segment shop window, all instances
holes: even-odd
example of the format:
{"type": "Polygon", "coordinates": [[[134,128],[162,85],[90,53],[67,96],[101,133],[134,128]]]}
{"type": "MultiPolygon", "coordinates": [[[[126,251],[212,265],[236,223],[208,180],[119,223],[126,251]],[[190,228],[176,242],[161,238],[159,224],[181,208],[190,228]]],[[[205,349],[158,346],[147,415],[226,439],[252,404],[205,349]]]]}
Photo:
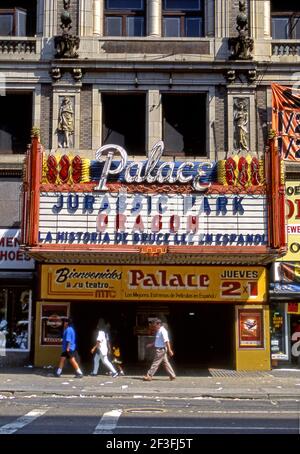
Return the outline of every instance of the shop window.
{"type": "Polygon", "coordinates": [[[32,0],[1,0],[0,11],[0,36],[33,36],[36,32],[36,1],[32,0]]]}
{"type": "Polygon", "coordinates": [[[28,289],[16,287],[17,288],[9,287],[0,289],[0,355],[5,355],[6,350],[17,350],[28,351],[30,348],[30,336],[31,328],[30,324],[31,310],[31,291],[28,289]]]}
{"type": "Polygon", "coordinates": [[[206,156],[206,95],[202,94],[162,94],[162,101],[163,123],[163,139],[165,147],[165,155],[184,156],[206,156]]]}
{"type": "Polygon", "coordinates": [[[200,37],[204,35],[204,9],[203,0],[163,0],[163,9],[162,13],[163,19],[163,36],[168,37],[200,37]]]}
{"type": "Polygon", "coordinates": [[[105,5],[105,36],[145,36],[145,0],[106,0],[105,5]]]}
{"type": "Polygon", "coordinates": [[[144,94],[138,95],[127,95],[102,94],[103,116],[103,145],[108,144],[114,144],[122,146],[129,154],[140,155],[145,155],[145,122],[146,100],[144,94]]]}
{"type": "Polygon", "coordinates": [[[0,154],[25,154],[26,152],[27,144],[30,143],[30,133],[32,125],[32,94],[16,94],[6,93],[5,96],[0,96],[0,154]]]}
{"type": "Polygon", "coordinates": [[[273,39],[300,39],[300,10],[299,6],[295,6],[295,1],[288,0],[284,2],[276,0],[272,1],[271,8],[272,36],[273,39]]]}
{"type": "Polygon", "coordinates": [[[286,303],[272,303],[270,308],[271,320],[271,352],[272,360],[288,360],[288,333],[287,324],[286,303]]]}

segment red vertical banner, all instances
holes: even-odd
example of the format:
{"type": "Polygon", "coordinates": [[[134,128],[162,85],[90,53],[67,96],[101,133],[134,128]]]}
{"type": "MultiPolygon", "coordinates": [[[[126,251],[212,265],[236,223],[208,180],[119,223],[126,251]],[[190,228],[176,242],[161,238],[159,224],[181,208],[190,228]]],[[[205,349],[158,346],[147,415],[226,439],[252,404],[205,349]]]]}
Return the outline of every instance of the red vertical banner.
{"type": "Polygon", "coordinates": [[[273,132],[272,137],[269,142],[269,151],[268,162],[269,178],[267,178],[268,190],[270,199],[269,208],[270,234],[270,245],[272,248],[286,250],[285,213],[285,192],[282,162],[284,159],[289,160],[300,160],[300,90],[296,90],[296,94],[291,87],[286,87],[276,84],[272,84],[272,126],[273,132]],[[298,121],[299,123],[299,132],[298,129],[298,121]]]}
{"type": "Polygon", "coordinates": [[[272,84],[272,128],[275,132],[280,156],[285,160],[300,161],[300,90],[292,87],[277,85],[279,84],[272,84]]]}

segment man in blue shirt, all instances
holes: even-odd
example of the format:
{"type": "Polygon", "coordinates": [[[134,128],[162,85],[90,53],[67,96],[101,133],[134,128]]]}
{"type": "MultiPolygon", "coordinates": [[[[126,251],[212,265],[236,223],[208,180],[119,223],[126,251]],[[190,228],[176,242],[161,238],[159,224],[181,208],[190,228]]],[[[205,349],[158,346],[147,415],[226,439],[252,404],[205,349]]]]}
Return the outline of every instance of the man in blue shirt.
{"type": "Polygon", "coordinates": [[[76,373],[76,378],[82,378],[83,374],[75,358],[76,350],[76,337],[71,318],[69,318],[64,321],[64,328],[62,344],[62,352],[58,368],[56,372],[56,377],[60,377],[66,360],[67,358],[74,369],[76,373]]]}

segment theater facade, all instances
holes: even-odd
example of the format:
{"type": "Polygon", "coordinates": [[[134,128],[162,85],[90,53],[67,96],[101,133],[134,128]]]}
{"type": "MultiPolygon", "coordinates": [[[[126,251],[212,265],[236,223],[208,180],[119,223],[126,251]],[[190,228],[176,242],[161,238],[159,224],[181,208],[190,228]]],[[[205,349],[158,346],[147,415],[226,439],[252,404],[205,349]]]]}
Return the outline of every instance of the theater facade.
{"type": "Polygon", "coordinates": [[[270,357],[268,282],[269,265],[285,252],[284,203],[284,184],[280,159],[271,146],[262,160],[250,155],[245,156],[233,155],[223,160],[165,160],[163,142],[157,142],[144,159],[130,161],[125,149],[116,145],[105,145],[95,152],[93,159],[62,153],[46,154],[35,136],[27,156],[24,193],[23,240],[25,251],[39,263],[35,337],[35,365],[40,366],[56,363],[61,347],[61,331],[63,318],[72,315],[77,329],[79,354],[83,362],[91,361],[89,352],[98,318],[102,317],[110,323],[112,336],[118,337],[127,363],[141,363],[148,360],[149,320],[158,315],[168,324],[175,352],[176,366],[207,367],[227,367],[239,370],[267,370],[271,368],[270,357]]]}

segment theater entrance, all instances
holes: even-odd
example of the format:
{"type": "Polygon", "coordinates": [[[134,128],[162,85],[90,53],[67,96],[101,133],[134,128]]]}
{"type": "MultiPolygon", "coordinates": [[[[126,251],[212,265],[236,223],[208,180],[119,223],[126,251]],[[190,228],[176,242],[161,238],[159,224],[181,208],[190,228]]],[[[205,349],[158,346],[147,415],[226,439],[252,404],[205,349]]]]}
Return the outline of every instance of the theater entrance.
{"type": "Polygon", "coordinates": [[[92,360],[90,350],[95,338],[97,321],[101,317],[110,324],[110,336],[112,341],[120,344],[123,357],[127,365],[142,365],[150,362],[151,355],[149,351],[141,352],[141,347],[150,341],[148,327],[148,322],[153,317],[159,317],[167,324],[175,353],[174,362],[180,368],[205,368],[209,367],[218,368],[234,368],[234,305],[228,304],[191,304],[181,303],[160,305],[152,303],[117,303],[73,302],[71,310],[78,337],[78,349],[81,360],[85,363],[91,363],[92,360]]]}
{"type": "Polygon", "coordinates": [[[176,352],[176,361],[179,365],[194,366],[198,368],[234,368],[235,357],[234,332],[234,305],[230,304],[178,304],[170,306],[169,324],[175,352],[176,352]]]}

